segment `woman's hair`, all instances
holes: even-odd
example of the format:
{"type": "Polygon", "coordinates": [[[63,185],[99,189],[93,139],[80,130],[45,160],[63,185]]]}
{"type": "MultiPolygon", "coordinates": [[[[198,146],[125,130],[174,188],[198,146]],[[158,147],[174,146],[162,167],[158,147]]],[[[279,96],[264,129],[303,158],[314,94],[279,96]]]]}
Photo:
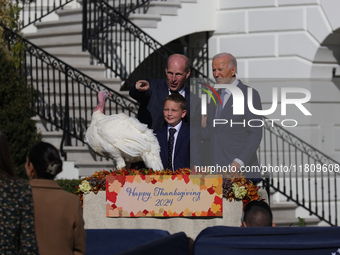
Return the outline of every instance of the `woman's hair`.
{"type": "Polygon", "coordinates": [[[57,149],[52,145],[44,142],[40,142],[31,147],[28,155],[28,159],[30,163],[32,163],[35,170],[38,178],[45,179],[54,179],[56,175],[62,171],[62,161],[60,157],[57,149]]]}
{"type": "Polygon", "coordinates": [[[13,166],[12,159],[10,153],[9,148],[6,137],[2,131],[0,129],[0,174],[14,177],[15,175],[14,167],[13,166]]]}

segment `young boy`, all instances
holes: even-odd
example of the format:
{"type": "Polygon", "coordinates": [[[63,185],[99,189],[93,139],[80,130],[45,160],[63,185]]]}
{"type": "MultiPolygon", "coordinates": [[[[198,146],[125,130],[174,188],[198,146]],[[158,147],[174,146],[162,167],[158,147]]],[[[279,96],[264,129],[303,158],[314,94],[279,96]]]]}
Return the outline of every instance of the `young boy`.
{"type": "Polygon", "coordinates": [[[168,124],[159,129],[156,133],[157,138],[159,142],[161,149],[160,155],[161,157],[164,169],[169,169],[173,171],[183,168],[190,167],[190,130],[189,126],[185,124],[182,120],[186,114],[186,99],[179,94],[174,93],[165,98],[164,103],[163,111],[164,119],[168,124]]]}

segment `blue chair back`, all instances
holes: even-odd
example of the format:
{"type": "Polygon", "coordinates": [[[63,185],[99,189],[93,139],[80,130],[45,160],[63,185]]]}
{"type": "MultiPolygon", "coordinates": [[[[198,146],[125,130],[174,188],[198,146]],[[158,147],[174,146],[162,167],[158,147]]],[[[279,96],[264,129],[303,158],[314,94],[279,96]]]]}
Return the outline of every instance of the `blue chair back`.
{"type": "Polygon", "coordinates": [[[197,237],[194,243],[194,255],[216,254],[241,255],[273,255],[271,254],[280,255],[301,255],[340,254],[340,227],[279,227],[247,228],[233,227],[217,226],[204,229],[197,237]]]}
{"type": "Polygon", "coordinates": [[[102,255],[113,254],[118,253],[149,242],[165,237],[170,235],[168,231],[152,229],[87,229],[86,232],[87,241],[86,242],[86,255],[102,255]]]}
{"type": "Polygon", "coordinates": [[[120,253],[116,254],[117,255],[174,255],[190,255],[189,242],[187,237],[184,232],[178,232],[180,233],[173,234],[142,245],[136,247],[120,253]]]}

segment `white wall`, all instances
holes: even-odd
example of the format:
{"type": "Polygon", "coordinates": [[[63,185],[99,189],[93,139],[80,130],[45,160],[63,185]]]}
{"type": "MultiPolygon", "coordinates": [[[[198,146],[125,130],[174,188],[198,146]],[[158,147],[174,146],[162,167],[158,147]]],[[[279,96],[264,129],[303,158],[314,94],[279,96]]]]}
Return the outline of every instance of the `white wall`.
{"type": "Polygon", "coordinates": [[[230,52],[237,58],[240,64],[239,73],[241,77],[260,78],[313,78],[332,79],[332,68],[339,68],[337,61],[328,49],[320,46],[327,36],[340,26],[340,15],[335,16],[336,8],[329,7],[329,1],[325,1],[328,11],[324,11],[324,6],[319,4],[318,0],[301,0],[297,1],[281,0],[277,1],[269,0],[254,1],[248,0],[235,1],[231,0],[219,0],[219,7],[216,11],[216,30],[209,43],[211,57],[220,52],[230,52]],[[330,23],[330,15],[334,21],[330,23]],[[320,47],[324,50],[320,53],[320,47]]]}

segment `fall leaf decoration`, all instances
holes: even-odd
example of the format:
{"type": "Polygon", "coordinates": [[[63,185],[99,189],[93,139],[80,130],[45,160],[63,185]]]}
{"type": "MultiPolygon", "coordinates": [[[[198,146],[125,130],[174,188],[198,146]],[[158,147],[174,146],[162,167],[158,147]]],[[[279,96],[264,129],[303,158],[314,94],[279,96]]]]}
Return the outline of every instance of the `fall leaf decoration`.
{"type": "Polygon", "coordinates": [[[252,201],[258,200],[260,199],[260,195],[258,192],[258,188],[259,190],[260,186],[255,186],[253,182],[244,178],[230,178],[232,179],[225,178],[223,181],[223,196],[227,198],[230,202],[234,199],[241,199],[243,203],[243,207],[247,204],[252,201]]]}
{"type": "MultiPolygon", "coordinates": [[[[83,178],[81,184],[77,188],[76,194],[80,197],[81,204],[83,205],[83,194],[86,194],[91,191],[95,193],[106,190],[106,176],[110,175],[113,176],[120,176],[139,175],[143,176],[152,175],[188,175],[193,174],[189,168],[178,169],[174,172],[170,170],[154,171],[151,169],[124,169],[118,170],[108,171],[104,170],[97,172],[97,171],[91,176],[83,178]]],[[[224,178],[222,188],[223,186],[223,196],[227,198],[230,202],[234,199],[241,199],[243,203],[243,207],[250,202],[255,200],[259,200],[260,196],[258,193],[259,186],[254,185],[253,182],[244,178],[224,178]]]]}

